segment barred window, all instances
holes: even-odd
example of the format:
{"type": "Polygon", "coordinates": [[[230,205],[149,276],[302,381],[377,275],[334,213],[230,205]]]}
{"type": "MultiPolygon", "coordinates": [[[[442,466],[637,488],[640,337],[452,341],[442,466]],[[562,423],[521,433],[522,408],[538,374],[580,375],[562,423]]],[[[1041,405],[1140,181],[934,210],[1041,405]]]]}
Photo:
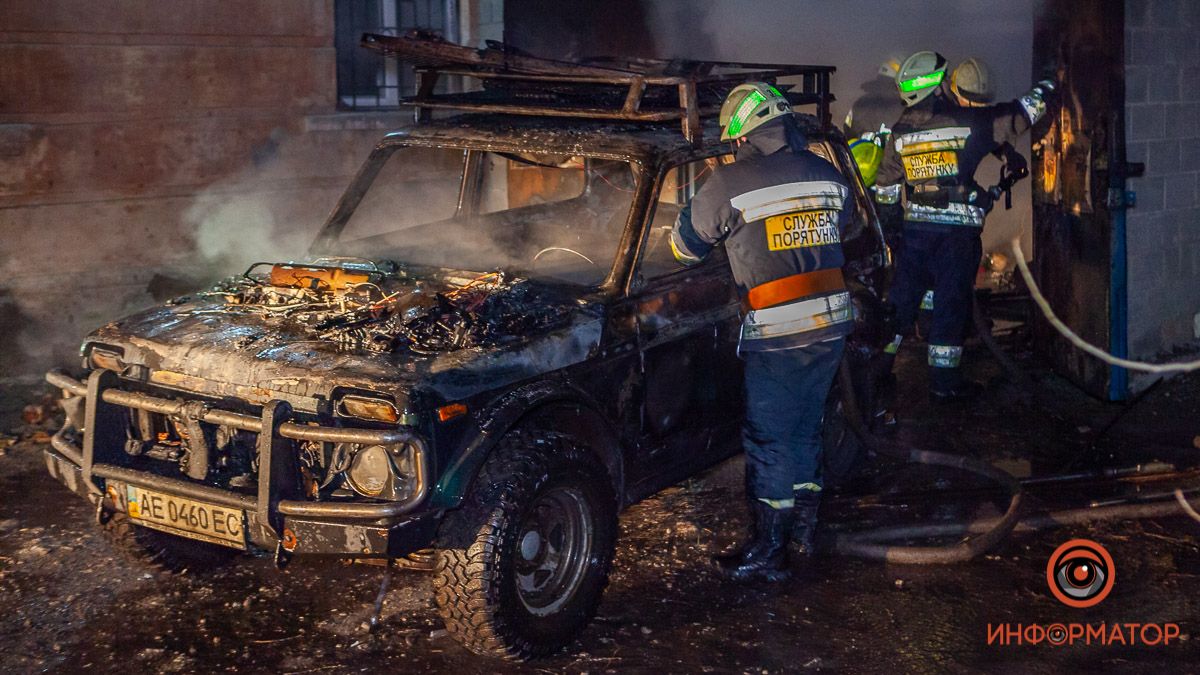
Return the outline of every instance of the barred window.
{"type": "Polygon", "coordinates": [[[369,32],[391,35],[402,35],[413,29],[429,30],[438,33],[452,41],[458,41],[459,0],[335,0],[335,45],[337,64],[337,88],[340,108],[356,110],[398,109],[400,98],[415,93],[416,77],[412,66],[360,47],[362,33],[369,32]]]}

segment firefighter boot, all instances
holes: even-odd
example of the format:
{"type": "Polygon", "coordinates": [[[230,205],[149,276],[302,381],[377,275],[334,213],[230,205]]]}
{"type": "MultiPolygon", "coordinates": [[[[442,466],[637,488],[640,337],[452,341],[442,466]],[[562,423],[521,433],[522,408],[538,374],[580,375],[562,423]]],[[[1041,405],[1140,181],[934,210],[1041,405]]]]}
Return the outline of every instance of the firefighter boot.
{"type": "Polygon", "coordinates": [[[795,493],[794,522],[792,529],[792,550],[798,552],[806,558],[812,558],[815,553],[815,538],[820,500],[820,493],[809,490],[797,490],[795,493]]]}
{"type": "Polygon", "coordinates": [[[929,395],[930,401],[936,404],[966,403],[971,401],[978,397],[983,392],[983,385],[969,380],[964,380],[958,384],[946,389],[931,390],[929,395]]]}
{"type": "Polygon", "coordinates": [[[870,422],[871,432],[875,434],[892,435],[896,433],[898,422],[896,410],[897,388],[898,383],[895,375],[891,370],[889,361],[887,370],[880,369],[876,374],[874,385],[874,395],[871,400],[873,404],[872,416],[870,422]]]}
{"type": "Polygon", "coordinates": [[[970,402],[982,393],[983,387],[978,383],[968,380],[963,376],[958,368],[947,368],[931,367],[931,371],[929,397],[931,402],[937,404],[970,402]]]}
{"type": "Polygon", "coordinates": [[[790,577],[788,557],[788,546],[792,531],[795,514],[793,508],[777,509],[759,500],[754,500],[751,507],[754,520],[752,537],[736,551],[714,557],[718,572],[726,578],[737,581],[749,581],[753,580],[782,581],[790,577]]]}
{"type": "Polygon", "coordinates": [[[896,410],[897,380],[894,370],[897,353],[902,337],[898,335],[873,361],[871,374],[873,395],[869,398],[873,406],[871,412],[870,429],[872,433],[890,435],[895,433],[898,425],[896,410]]]}

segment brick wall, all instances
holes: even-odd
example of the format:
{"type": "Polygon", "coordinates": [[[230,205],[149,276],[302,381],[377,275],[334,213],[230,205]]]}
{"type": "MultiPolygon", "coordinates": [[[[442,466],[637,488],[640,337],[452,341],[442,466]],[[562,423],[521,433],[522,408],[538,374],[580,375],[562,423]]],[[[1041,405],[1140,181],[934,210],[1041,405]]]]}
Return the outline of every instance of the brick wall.
{"type": "Polygon", "coordinates": [[[73,365],[80,338],[101,323],[212,278],[236,272],[251,257],[292,252],[277,243],[303,243],[318,226],[380,133],[409,115],[349,115],[337,112],[332,0],[128,0],[117,4],[84,0],[6,0],[0,4],[0,382],[32,378],[53,364],[73,365]]]}
{"type": "Polygon", "coordinates": [[[1137,192],[1137,206],[1128,212],[1129,316],[1130,353],[1137,358],[1152,358],[1194,343],[1194,315],[1200,311],[1200,105],[1200,2],[1193,0],[1126,0],[1126,132],[1129,162],[1146,162],[1145,177],[1130,179],[1128,189],[1137,192]]]}

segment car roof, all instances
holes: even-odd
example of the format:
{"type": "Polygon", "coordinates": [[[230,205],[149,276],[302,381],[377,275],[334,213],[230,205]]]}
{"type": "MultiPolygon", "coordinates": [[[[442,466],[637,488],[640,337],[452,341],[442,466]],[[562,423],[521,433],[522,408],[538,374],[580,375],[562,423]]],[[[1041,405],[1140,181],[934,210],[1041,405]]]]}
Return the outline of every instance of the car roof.
{"type": "MultiPolygon", "coordinates": [[[[387,134],[381,145],[408,144],[486,149],[508,152],[540,152],[634,160],[646,164],[652,164],[669,154],[686,153],[695,149],[682,135],[678,121],[660,123],[638,122],[615,122],[579,119],[497,114],[464,114],[417,124],[387,134]]],[[[702,121],[704,138],[716,140],[721,135],[716,119],[702,121]]],[[[712,154],[718,143],[710,143],[703,154],[712,154]]],[[[730,144],[719,144],[723,149],[732,150],[730,144]]]]}

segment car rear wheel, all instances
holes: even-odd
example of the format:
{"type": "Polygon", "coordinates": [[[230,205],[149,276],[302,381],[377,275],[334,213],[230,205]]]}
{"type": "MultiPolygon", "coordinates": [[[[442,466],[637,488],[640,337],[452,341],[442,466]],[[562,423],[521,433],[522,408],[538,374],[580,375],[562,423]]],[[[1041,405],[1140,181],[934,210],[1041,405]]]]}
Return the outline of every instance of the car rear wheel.
{"type": "Polygon", "coordinates": [[[843,397],[841,384],[836,377],[826,401],[822,431],[822,477],[826,488],[835,490],[849,483],[860,470],[865,459],[865,448],[845,417],[848,413],[843,397]]]}
{"type": "Polygon", "coordinates": [[[439,535],[439,549],[434,578],[435,600],[449,633],[472,652],[518,660],[550,654],[568,645],[594,615],[607,581],[615,546],[617,500],[607,473],[595,457],[566,435],[546,432],[522,432],[506,436],[483,467],[461,509],[448,516],[439,535]]]}

